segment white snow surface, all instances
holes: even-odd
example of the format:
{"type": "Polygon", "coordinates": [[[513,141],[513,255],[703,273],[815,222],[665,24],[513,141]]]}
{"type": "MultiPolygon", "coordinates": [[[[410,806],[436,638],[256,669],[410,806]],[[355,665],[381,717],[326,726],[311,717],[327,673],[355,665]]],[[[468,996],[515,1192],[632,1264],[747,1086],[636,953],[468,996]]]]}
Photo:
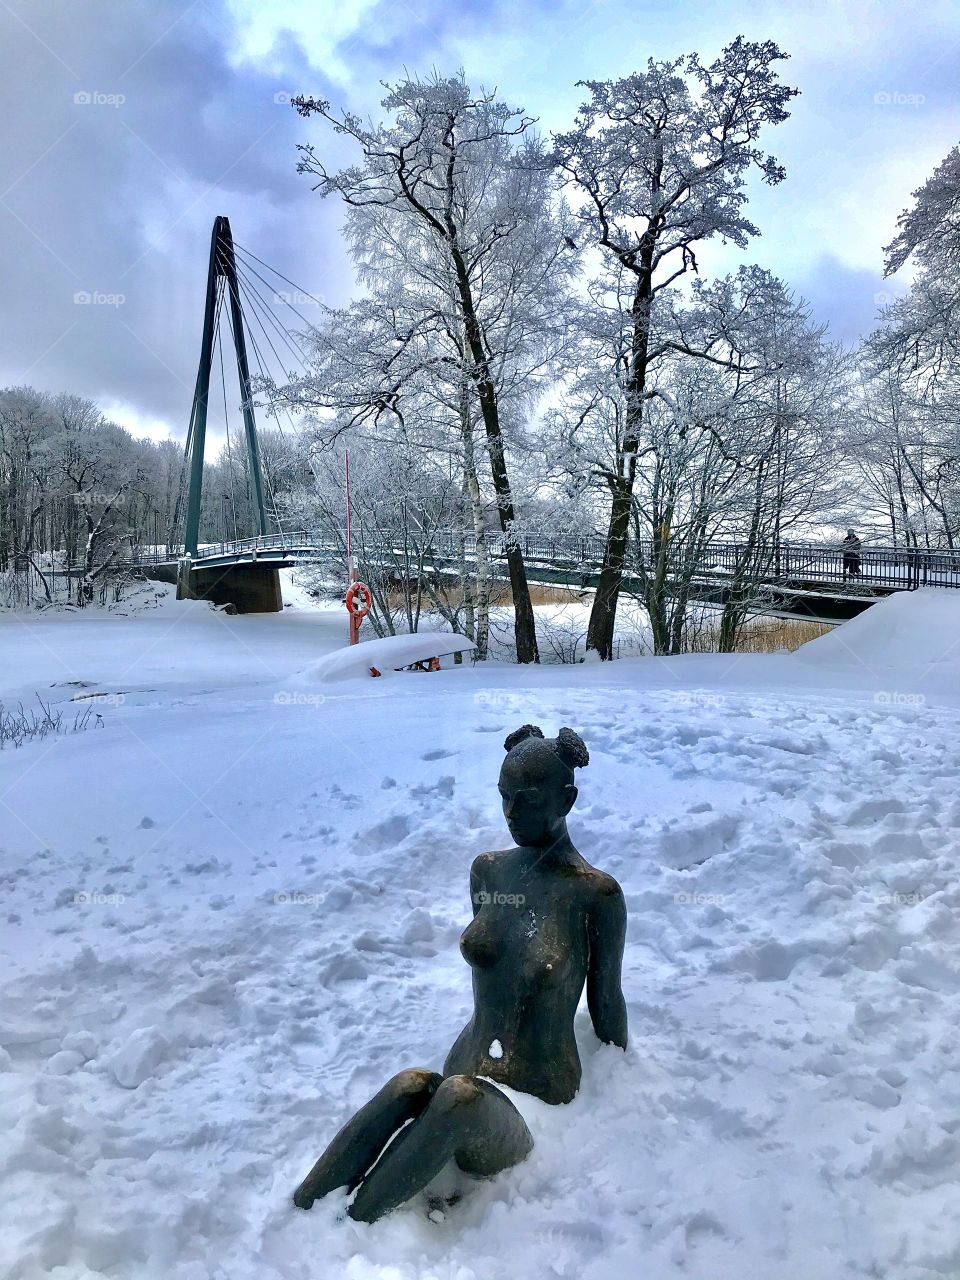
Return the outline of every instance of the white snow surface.
{"type": "Polygon", "coordinates": [[[493,663],[318,689],[312,666],[346,641],[343,607],[238,618],[164,598],[148,615],[0,615],[0,697],[7,705],[40,692],[68,711],[95,703],[103,726],[0,751],[0,1275],[6,1280],[485,1280],[489,1276],[621,1280],[929,1280],[960,1275],[960,787],[960,593],[928,591],[892,599],[794,655],[703,656],[531,669],[493,663]],[[596,1043],[584,1007],[576,1017],[584,1080],[575,1101],[556,1108],[513,1092],[536,1140],[530,1158],[438,1214],[421,1198],[371,1227],[351,1222],[341,1193],[299,1212],[289,1197],[333,1133],[397,1069],[439,1065],[471,1009],[469,972],[457,944],[469,916],[468,869],[476,853],[508,844],[495,787],[506,733],[525,722],[577,728],[591,751],[569,827],[584,856],[621,880],[629,909],[623,981],[631,1028],[628,1052],[596,1043]]]}

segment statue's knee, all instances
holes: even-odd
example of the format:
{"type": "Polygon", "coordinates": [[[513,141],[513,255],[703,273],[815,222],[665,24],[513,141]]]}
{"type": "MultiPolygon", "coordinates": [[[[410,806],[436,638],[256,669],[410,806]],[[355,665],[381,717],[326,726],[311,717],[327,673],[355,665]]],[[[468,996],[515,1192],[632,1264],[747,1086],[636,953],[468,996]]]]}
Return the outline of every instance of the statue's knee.
{"type": "Polygon", "coordinates": [[[422,1094],[434,1095],[443,1078],[437,1073],[424,1069],[407,1069],[400,1072],[391,1079],[386,1087],[394,1097],[410,1097],[422,1094]]]}
{"type": "Polygon", "coordinates": [[[452,1110],[475,1102],[481,1095],[481,1088],[472,1076],[461,1074],[454,1074],[443,1079],[437,1088],[433,1106],[452,1110]]]}

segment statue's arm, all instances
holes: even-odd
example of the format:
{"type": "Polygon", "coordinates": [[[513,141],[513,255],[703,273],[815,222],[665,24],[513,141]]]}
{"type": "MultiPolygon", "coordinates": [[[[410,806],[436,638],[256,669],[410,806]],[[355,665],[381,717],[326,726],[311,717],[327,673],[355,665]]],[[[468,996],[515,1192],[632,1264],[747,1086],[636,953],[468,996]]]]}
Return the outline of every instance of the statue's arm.
{"type": "Polygon", "coordinates": [[[589,958],[587,980],[587,999],[594,1030],[601,1041],[627,1048],[627,1013],[621,985],[621,976],[626,927],[626,909],[622,889],[613,879],[605,878],[588,917],[589,958]]]}

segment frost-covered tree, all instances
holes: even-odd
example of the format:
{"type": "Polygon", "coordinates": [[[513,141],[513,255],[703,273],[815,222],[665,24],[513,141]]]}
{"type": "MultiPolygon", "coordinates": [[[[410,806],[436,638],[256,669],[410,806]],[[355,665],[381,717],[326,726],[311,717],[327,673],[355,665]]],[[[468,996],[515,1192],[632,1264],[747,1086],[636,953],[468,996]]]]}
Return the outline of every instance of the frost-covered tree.
{"type": "Polygon", "coordinates": [[[897,361],[890,365],[879,364],[869,358],[869,349],[862,355],[844,423],[844,452],[859,483],[857,487],[866,520],[896,545],[912,547],[960,546],[960,424],[956,398],[941,377],[936,388],[897,361]]]}
{"type": "Polygon", "coordinates": [[[17,576],[36,564],[34,554],[38,538],[38,524],[45,515],[45,494],[49,490],[48,467],[44,458],[44,443],[56,428],[56,417],[49,397],[25,386],[0,391],[0,572],[8,583],[6,593],[16,600],[17,576]]]}
{"type": "Polygon", "coordinates": [[[709,67],[695,54],[669,61],[649,61],[646,70],[616,81],[586,82],[591,97],[581,108],[573,129],[554,138],[556,165],[574,194],[580,226],[577,242],[597,248],[603,260],[602,306],[625,316],[629,337],[623,380],[624,414],[611,487],[605,558],[590,620],[588,646],[604,657],[612,656],[613,637],[642,431],[644,406],[654,393],[656,364],[671,350],[671,342],[655,344],[656,311],[665,293],[688,271],[697,271],[696,245],[716,234],[743,247],[758,230],[744,215],[746,176],[757,168],[766,182],[776,185],[785,177],[783,166],[756,146],[762,128],[788,118],[787,104],[797,91],[778,82],[775,65],[787,56],[772,42],[749,42],[738,36],[709,67]]]}
{"type": "MultiPolygon", "coordinates": [[[[370,625],[378,635],[394,634],[397,628],[415,633],[426,613],[439,614],[456,633],[469,634],[470,596],[463,588],[469,574],[437,559],[435,543],[438,531],[446,532],[457,519],[461,498],[458,471],[441,463],[437,455],[390,440],[376,450],[360,447],[358,437],[344,432],[339,440],[350,447],[350,468],[352,556],[359,573],[372,592],[370,625]]],[[[313,482],[292,493],[286,511],[340,549],[339,563],[346,565],[346,514],[342,455],[305,436],[303,441],[313,482]]],[[[314,571],[302,569],[301,578],[318,590],[330,585],[330,568],[327,564],[314,571]]],[[[337,586],[344,589],[347,581],[345,570],[337,586]]]]}
{"type": "Polygon", "coordinates": [[[69,596],[87,604],[98,584],[102,592],[123,548],[158,540],[180,473],[183,448],[170,440],[159,444],[137,438],[106,418],[94,402],[71,395],[52,396],[27,387],[0,389],[0,603],[19,607],[69,596]]]}
{"type": "Polygon", "coordinates": [[[704,324],[708,333],[719,332],[728,347],[726,364],[716,370],[726,401],[716,422],[709,427],[731,472],[722,500],[720,531],[736,548],[729,570],[726,601],[720,623],[719,648],[731,652],[756,600],[759,583],[800,569],[784,560],[786,541],[819,525],[835,522],[838,503],[836,425],[843,404],[845,357],[841,349],[825,341],[826,325],[815,325],[806,302],[797,300],[781,280],[753,266],[709,285],[695,285],[694,322],[704,324]]]}
{"type": "Polygon", "coordinates": [[[855,458],[874,491],[883,494],[895,539],[912,544],[956,546],[960,535],[960,146],[953,148],[928,181],[913,193],[913,205],[899,216],[897,234],[885,251],[885,275],[892,275],[912,259],[917,269],[909,293],[882,311],[878,326],[865,345],[861,367],[862,420],[848,432],[855,458]]]}
{"type": "MultiPolygon", "coordinates": [[[[539,659],[524,559],[517,539],[518,515],[508,460],[508,405],[529,401],[546,369],[554,330],[561,319],[563,286],[577,261],[531,118],[487,93],[473,95],[463,76],[425,80],[407,79],[390,88],[382,103],[390,122],[369,127],[350,113],[334,114],[327,102],[301,97],[294,102],[304,116],[318,115],[361,148],[359,164],[331,173],[311,145],[302,148],[301,169],[318,177],[321,195],[337,195],[348,205],[346,235],[370,300],[346,318],[353,349],[335,378],[347,395],[326,396],[342,413],[409,422],[400,399],[419,405],[434,383],[451,402],[450,417],[454,433],[480,424],[499,521],[507,542],[506,556],[513,598],[517,658],[521,663],[539,659]]],[[[469,488],[476,442],[464,439],[463,454],[469,488]]]]}
{"type": "MultiPolygon", "coordinates": [[[[664,352],[658,365],[655,395],[648,396],[636,439],[636,465],[631,498],[632,551],[625,564],[649,614],[655,653],[679,652],[683,646],[692,586],[708,564],[711,544],[719,539],[738,545],[728,581],[731,603],[722,639],[731,645],[761,576],[777,572],[779,545],[799,529],[806,531],[834,504],[832,427],[842,386],[840,352],[825,342],[823,327],[813,324],[807,305],[794,299],[784,283],[759,267],[744,268],[709,285],[696,281],[690,299],[681,306],[659,308],[651,341],[664,352]]],[[[628,401],[624,386],[630,355],[619,328],[609,323],[584,340],[568,397],[550,416],[556,458],[571,477],[582,475],[610,490],[618,481],[628,401]]]]}
{"type": "Polygon", "coordinates": [[[899,270],[912,255],[923,268],[941,272],[949,270],[960,275],[960,145],[954,147],[927,182],[913,193],[914,205],[901,213],[898,219],[898,232],[894,239],[885,249],[885,275],[889,276],[899,270]]]}

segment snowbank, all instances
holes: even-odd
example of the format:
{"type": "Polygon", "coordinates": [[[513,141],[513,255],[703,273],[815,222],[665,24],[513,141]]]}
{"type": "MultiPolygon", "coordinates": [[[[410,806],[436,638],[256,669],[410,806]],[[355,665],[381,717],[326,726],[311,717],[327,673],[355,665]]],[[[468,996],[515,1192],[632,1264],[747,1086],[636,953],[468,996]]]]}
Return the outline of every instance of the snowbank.
{"type": "Polygon", "coordinates": [[[960,590],[923,588],[913,592],[895,593],[849,621],[801,647],[797,652],[799,662],[817,665],[882,670],[897,669],[914,677],[921,671],[955,677],[960,673],[960,590]]]}

